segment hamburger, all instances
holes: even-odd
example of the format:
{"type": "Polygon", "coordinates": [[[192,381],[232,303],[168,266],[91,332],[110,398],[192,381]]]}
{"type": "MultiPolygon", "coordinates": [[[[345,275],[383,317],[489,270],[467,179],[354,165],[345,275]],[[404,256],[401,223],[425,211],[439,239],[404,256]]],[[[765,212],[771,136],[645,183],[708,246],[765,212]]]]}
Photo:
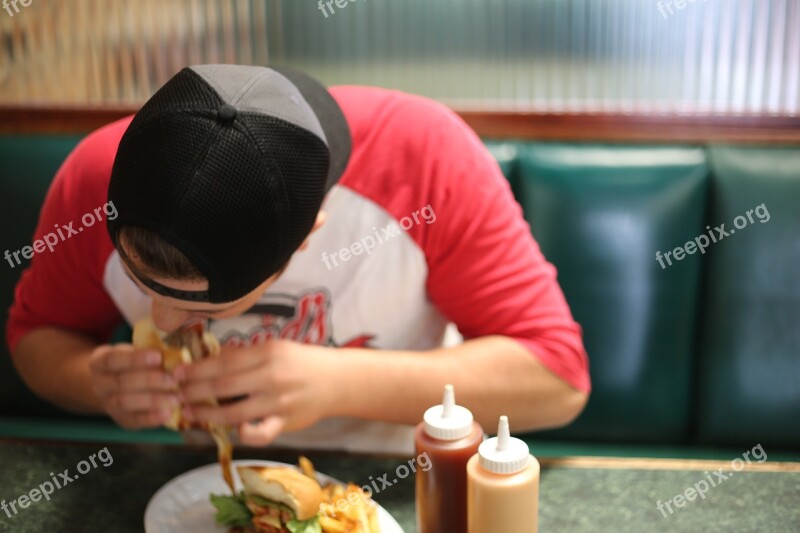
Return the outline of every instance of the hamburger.
{"type": "MultiPolygon", "coordinates": [[[[217,357],[220,352],[220,346],[218,341],[211,332],[206,332],[202,323],[196,323],[169,333],[158,330],[150,317],[137,323],[133,331],[133,343],[136,348],[143,349],[156,349],[162,353],[162,369],[169,372],[181,364],[187,364],[210,357],[217,357]]],[[[171,417],[164,425],[169,428],[178,431],[194,428],[209,429],[205,423],[192,423],[182,418],[181,407],[177,405],[174,409],[171,417]]],[[[209,399],[209,404],[216,404],[215,400],[209,399]]]]}
{"type": "Polygon", "coordinates": [[[324,498],[322,489],[317,481],[292,468],[282,467],[242,467],[236,468],[245,490],[237,495],[231,496],[211,495],[211,502],[217,509],[216,521],[230,528],[229,532],[244,533],[321,533],[322,529],[319,520],[319,510],[324,498]]]}
{"type": "MultiPolygon", "coordinates": [[[[132,340],[135,347],[141,349],[155,349],[162,353],[162,368],[168,373],[181,364],[189,364],[210,357],[218,357],[220,353],[220,344],[214,335],[206,331],[203,323],[199,322],[193,323],[170,333],[165,333],[157,328],[150,317],[137,322],[134,327],[132,340]]],[[[232,447],[228,427],[204,422],[191,422],[183,418],[181,405],[174,408],[170,418],[164,426],[177,431],[199,428],[209,431],[217,444],[219,461],[222,467],[224,479],[233,493],[234,487],[230,468],[232,457],[232,447]]],[[[214,406],[218,405],[217,399],[209,398],[206,403],[214,406]]]]}

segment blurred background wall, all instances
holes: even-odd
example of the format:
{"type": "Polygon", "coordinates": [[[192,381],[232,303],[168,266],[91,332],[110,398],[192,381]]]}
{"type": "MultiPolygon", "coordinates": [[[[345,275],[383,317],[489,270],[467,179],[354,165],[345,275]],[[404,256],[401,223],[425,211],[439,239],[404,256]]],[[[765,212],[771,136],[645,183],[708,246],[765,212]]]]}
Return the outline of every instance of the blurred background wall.
{"type": "Polygon", "coordinates": [[[26,0],[30,5],[0,9],[0,103],[139,104],[183,66],[196,63],[288,64],[305,69],[329,84],[368,84],[395,88],[430,96],[461,109],[583,113],[588,112],[798,116],[800,112],[800,0],[341,0],[327,4],[313,0],[26,0]]]}
{"type": "MultiPolygon", "coordinates": [[[[63,160],[87,132],[129,115],[178,70],[194,63],[286,64],[309,71],[328,84],[371,84],[424,94],[449,104],[484,141],[503,171],[543,252],[558,269],[559,282],[585,335],[593,383],[592,400],[578,422],[549,436],[567,439],[780,446],[800,450],[800,388],[800,269],[800,178],[800,0],[116,0],[0,0],[0,200],[0,244],[13,250],[29,244],[46,191],[63,160]],[[654,255],[682,244],[743,215],[757,205],[769,206],[771,221],[663,270],[654,255]]],[[[0,416],[58,416],[26,391],[2,345],[0,349],[0,416]]],[[[0,311],[11,305],[13,289],[22,269],[0,269],[0,311]]]]}

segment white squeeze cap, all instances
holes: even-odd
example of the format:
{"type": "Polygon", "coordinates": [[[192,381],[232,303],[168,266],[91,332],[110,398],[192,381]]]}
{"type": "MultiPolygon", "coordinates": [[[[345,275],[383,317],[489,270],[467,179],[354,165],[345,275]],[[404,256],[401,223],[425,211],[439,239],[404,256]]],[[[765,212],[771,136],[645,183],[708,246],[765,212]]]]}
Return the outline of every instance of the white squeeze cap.
{"type": "Polygon", "coordinates": [[[507,416],[500,416],[497,436],[486,440],[479,446],[479,463],[481,467],[490,472],[501,474],[513,474],[524,470],[530,462],[530,454],[528,446],[524,441],[510,436],[510,430],[507,416]]]}
{"type": "Polygon", "coordinates": [[[445,385],[442,405],[433,406],[426,411],[424,415],[425,432],[431,437],[442,440],[457,440],[466,437],[472,432],[473,416],[471,412],[464,407],[455,404],[455,398],[453,385],[445,385]]]}

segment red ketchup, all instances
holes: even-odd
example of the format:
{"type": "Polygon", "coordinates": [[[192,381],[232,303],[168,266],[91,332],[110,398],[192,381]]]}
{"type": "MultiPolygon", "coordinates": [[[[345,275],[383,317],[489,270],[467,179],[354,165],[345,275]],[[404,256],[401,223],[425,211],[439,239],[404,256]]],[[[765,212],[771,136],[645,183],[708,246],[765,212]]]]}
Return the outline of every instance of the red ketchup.
{"type": "Polygon", "coordinates": [[[477,453],[484,436],[481,426],[473,420],[473,414],[464,407],[456,405],[453,385],[445,385],[443,404],[432,407],[425,412],[424,421],[416,427],[415,440],[417,457],[425,456],[427,460],[424,464],[418,458],[418,467],[416,471],[416,513],[418,533],[467,533],[467,463],[472,456],[477,453]]]}

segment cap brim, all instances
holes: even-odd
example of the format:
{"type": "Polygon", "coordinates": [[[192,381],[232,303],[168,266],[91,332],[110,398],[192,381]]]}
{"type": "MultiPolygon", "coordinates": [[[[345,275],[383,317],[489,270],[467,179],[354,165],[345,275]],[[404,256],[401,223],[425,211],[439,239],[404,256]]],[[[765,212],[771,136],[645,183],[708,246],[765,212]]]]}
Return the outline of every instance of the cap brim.
{"type": "Polygon", "coordinates": [[[341,108],[325,87],[318,81],[304,73],[291,67],[281,66],[269,66],[274,70],[288,79],[297,87],[316,115],[325,134],[330,154],[330,164],[326,187],[326,191],[337,183],[347,167],[351,153],[352,141],[349,127],[341,108]]]}

